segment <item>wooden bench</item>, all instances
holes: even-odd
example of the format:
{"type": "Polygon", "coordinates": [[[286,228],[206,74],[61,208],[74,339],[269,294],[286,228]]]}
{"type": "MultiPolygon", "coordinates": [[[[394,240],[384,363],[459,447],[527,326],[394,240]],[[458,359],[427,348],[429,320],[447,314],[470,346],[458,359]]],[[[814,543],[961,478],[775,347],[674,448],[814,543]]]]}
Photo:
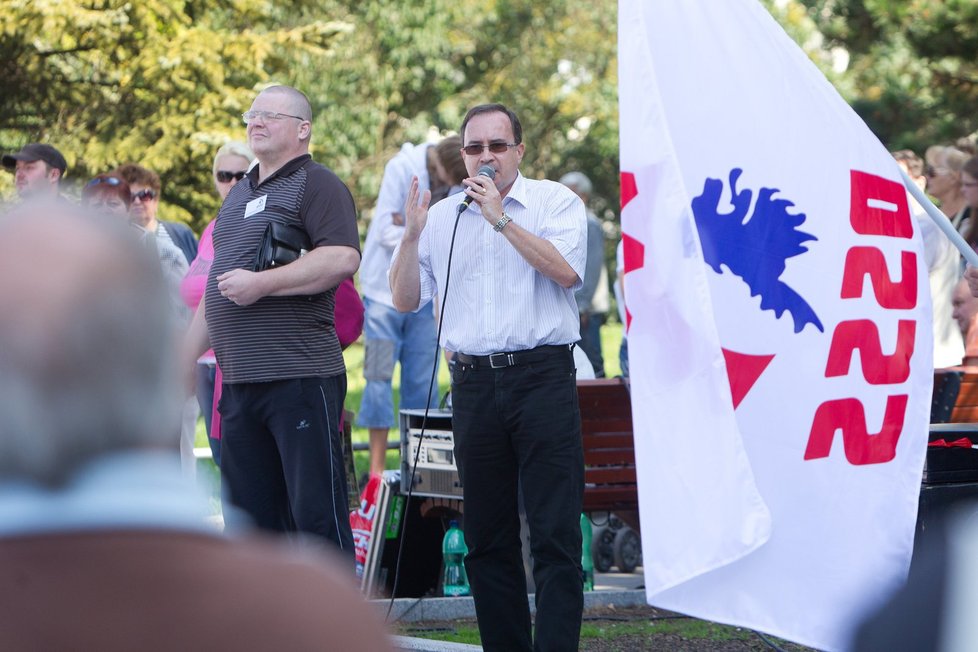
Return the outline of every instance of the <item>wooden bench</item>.
{"type": "Polygon", "coordinates": [[[932,406],[931,413],[931,423],[978,423],[978,367],[956,367],[935,370],[932,406]]]}
{"type": "Polygon", "coordinates": [[[629,387],[627,379],[610,379],[582,380],[577,383],[581,417],[585,467],[584,512],[613,512],[634,529],[639,531],[637,480],[629,387]]]}

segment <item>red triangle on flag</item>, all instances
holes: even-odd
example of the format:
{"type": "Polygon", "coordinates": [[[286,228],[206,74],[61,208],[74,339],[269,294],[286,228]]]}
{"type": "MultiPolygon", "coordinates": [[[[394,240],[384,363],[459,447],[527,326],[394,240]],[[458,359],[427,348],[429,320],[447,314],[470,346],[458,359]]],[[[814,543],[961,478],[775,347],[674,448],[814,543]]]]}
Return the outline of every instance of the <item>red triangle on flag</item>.
{"type": "Polygon", "coordinates": [[[620,204],[623,209],[638,193],[637,185],[635,179],[634,174],[630,172],[622,172],[620,175],[620,183],[621,191],[620,204]]]}
{"type": "Polygon", "coordinates": [[[774,354],[768,355],[750,355],[724,349],[722,351],[726,362],[728,378],[730,383],[734,408],[736,409],[748,393],[774,357],[774,354]]]}

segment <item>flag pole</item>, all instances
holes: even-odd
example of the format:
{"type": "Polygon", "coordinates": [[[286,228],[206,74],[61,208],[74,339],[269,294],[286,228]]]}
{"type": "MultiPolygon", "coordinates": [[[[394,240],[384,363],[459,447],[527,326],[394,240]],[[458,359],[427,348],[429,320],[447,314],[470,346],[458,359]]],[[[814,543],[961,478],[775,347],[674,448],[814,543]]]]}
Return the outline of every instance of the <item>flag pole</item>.
{"type": "Polygon", "coordinates": [[[944,233],[960,252],[970,266],[978,268],[978,254],[963,238],[948,218],[934,205],[920,188],[912,181],[904,170],[899,168],[904,181],[904,185],[917,202],[922,206],[928,215],[944,233]]]}

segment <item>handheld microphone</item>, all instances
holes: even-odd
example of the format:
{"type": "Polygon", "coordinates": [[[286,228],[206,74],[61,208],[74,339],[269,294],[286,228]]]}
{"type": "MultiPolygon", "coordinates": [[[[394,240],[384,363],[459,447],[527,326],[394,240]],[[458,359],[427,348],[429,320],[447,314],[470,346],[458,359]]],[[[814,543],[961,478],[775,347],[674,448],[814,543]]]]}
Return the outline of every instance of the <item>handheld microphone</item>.
{"type": "MultiPolygon", "coordinates": [[[[494,179],[496,172],[490,165],[483,165],[478,170],[476,176],[485,176],[490,179],[494,179]]],[[[474,199],[470,196],[466,195],[462,202],[459,205],[457,209],[457,214],[460,214],[466,210],[474,199]]]]}

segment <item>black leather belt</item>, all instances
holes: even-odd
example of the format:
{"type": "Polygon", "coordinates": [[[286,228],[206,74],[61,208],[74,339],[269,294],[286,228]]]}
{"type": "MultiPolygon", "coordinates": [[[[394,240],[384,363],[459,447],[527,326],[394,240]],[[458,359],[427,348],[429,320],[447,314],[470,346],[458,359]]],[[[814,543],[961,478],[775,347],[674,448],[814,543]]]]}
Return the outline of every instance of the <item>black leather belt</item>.
{"type": "Polygon", "coordinates": [[[460,363],[470,365],[476,368],[485,367],[497,369],[539,362],[548,358],[560,355],[568,355],[571,350],[571,345],[543,345],[532,349],[510,352],[502,352],[481,356],[475,356],[462,353],[455,353],[455,360],[460,363]]]}

